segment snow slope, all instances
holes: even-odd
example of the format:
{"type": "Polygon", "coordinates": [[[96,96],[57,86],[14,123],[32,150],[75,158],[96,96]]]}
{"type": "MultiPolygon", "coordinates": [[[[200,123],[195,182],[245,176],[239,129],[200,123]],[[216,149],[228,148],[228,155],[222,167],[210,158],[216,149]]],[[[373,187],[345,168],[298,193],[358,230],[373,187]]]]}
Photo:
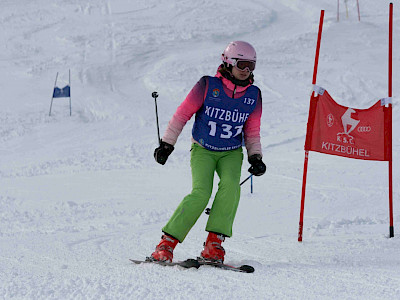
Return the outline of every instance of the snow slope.
{"type": "MultiPolygon", "coordinates": [[[[326,88],[340,104],[365,109],[387,94],[387,59],[388,1],[360,0],[361,22],[357,20],[356,1],[349,1],[349,19],[345,18],[344,4],[341,0],[341,22],[336,22],[336,0],[231,1],[227,4],[209,0],[97,0],[17,1],[3,0],[0,12],[0,238],[0,298],[12,299],[400,299],[400,271],[399,240],[400,209],[399,160],[400,144],[398,96],[400,61],[400,22],[399,3],[395,3],[394,22],[394,210],[395,238],[388,239],[388,221],[387,163],[359,161],[314,153],[310,154],[303,243],[297,241],[306,124],[320,9],[326,10],[317,83],[326,88]],[[162,166],[155,163],[152,155],[157,143],[154,107],[151,91],[158,91],[160,125],[162,133],[176,108],[201,75],[214,75],[224,48],[231,40],[247,40],[255,46],[259,58],[255,72],[256,83],[263,92],[262,144],[268,173],[254,180],[253,195],[248,183],[244,184],[233,236],[224,243],[227,264],[252,264],[257,270],[252,274],[241,274],[204,267],[195,271],[149,265],[132,266],[127,258],[141,259],[150,254],[159,240],[162,227],[191,187],[189,152],[192,121],[187,124],[167,164],[162,166]],[[59,71],[60,87],[67,82],[69,68],[72,75],[72,117],[66,99],[55,99],[51,118],[48,114],[55,74],[59,71]]],[[[205,238],[206,215],[202,215],[183,243],[175,249],[175,260],[198,256],[205,238]]],[[[248,165],[245,161],[241,177],[246,178],[248,165]]]]}

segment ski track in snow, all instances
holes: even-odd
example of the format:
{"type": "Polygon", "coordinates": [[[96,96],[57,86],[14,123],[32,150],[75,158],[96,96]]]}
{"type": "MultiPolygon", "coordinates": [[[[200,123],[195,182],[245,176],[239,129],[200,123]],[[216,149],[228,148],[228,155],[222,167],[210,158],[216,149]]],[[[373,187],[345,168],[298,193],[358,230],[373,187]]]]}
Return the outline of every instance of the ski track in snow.
{"type": "MultiPolygon", "coordinates": [[[[336,23],[336,2],[327,0],[231,1],[228,5],[209,0],[174,0],[14,1],[3,0],[0,15],[0,91],[0,184],[0,299],[388,299],[400,299],[399,223],[399,170],[394,167],[394,212],[395,238],[388,239],[387,163],[357,161],[310,152],[303,243],[297,242],[306,125],[320,9],[326,9],[317,84],[327,89],[341,105],[365,109],[387,94],[387,39],[388,1],[360,1],[362,23],[357,21],[355,1],[348,2],[349,18],[345,18],[344,3],[341,2],[341,21],[336,23]],[[255,79],[263,94],[262,141],[267,174],[254,180],[254,194],[250,193],[249,181],[242,188],[242,196],[234,227],[234,236],[224,243],[227,264],[251,264],[257,270],[252,274],[242,274],[205,267],[185,270],[154,265],[132,265],[128,258],[141,259],[151,254],[161,235],[161,229],[191,186],[189,153],[192,119],[185,127],[167,164],[163,166],[154,163],[153,151],[157,143],[153,91],[159,91],[158,106],[162,133],[176,108],[199,78],[205,74],[214,75],[224,47],[232,40],[246,40],[255,45],[258,57],[255,79]],[[72,76],[72,117],[66,99],[55,99],[51,116],[47,116],[55,75],[59,71],[59,86],[67,85],[69,68],[72,76]]],[[[197,257],[207,236],[204,230],[207,220],[204,214],[174,254],[176,260],[197,257]]],[[[394,116],[400,115],[397,107],[400,63],[399,48],[400,19],[398,3],[394,3],[394,116]]],[[[394,166],[398,165],[400,149],[399,122],[395,116],[393,132],[394,166]]],[[[241,177],[246,178],[249,165],[245,161],[241,177]]]]}

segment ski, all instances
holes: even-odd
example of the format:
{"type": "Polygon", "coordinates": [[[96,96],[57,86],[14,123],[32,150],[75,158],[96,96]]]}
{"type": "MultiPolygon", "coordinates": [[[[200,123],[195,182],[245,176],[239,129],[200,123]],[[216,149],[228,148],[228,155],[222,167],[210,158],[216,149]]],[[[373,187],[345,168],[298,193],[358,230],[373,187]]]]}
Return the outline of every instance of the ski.
{"type": "Polygon", "coordinates": [[[215,261],[209,261],[200,258],[196,259],[188,259],[183,261],[171,262],[158,261],[148,260],[138,260],[130,259],[130,261],[136,264],[143,264],[148,263],[157,264],[163,266],[177,266],[188,269],[189,268],[195,268],[197,269],[202,266],[212,266],[220,269],[233,271],[237,272],[248,273],[252,273],[256,270],[252,266],[248,265],[234,266],[215,261]]]}
{"type": "Polygon", "coordinates": [[[156,261],[150,260],[140,260],[128,259],[132,262],[136,264],[141,264],[148,263],[157,264],[163,266],[177,266],[185,268],[199,268],[200,266],[199,262],[195,259],[188,259],[183,261],[173,262],[156,261]]]}
{"type": "Polygon", "coordinates": [[[223,263],[215,261],[209,261],[198,258],[197,260],[200,266],[207,265],[207,266],[211,266],[222,269],[227,270],[229,270],[237,272],[248,273],[252,273],[256,270],[251,266],[249,265],[233,266],[223,263]]]}

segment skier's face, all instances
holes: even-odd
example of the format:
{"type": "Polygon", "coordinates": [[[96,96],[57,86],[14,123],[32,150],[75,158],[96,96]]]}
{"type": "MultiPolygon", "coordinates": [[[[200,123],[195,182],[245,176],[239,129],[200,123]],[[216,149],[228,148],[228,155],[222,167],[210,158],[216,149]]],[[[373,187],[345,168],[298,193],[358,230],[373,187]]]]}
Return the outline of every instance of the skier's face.
{"type": "Polygon", "coordinates": [[[236,67],[237,66],[233,66],[232,70],[232,74],[236,79],[241,80],[245,80],[250,76],[250,72],[248,68],[244,69],[246,70],[241,70],[236,67]]]}

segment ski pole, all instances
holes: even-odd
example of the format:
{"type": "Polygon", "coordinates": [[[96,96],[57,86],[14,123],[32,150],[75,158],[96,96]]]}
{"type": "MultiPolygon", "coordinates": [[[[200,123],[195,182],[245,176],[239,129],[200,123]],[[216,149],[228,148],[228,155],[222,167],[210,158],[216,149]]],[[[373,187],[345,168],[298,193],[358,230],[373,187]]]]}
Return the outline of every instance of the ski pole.
{"type": "Polygon", "coordinates": [[[161,141],[159,127],[158,113],[157,104],[157,100],[158,94],[157,92],[153,92],[152,95],[153,99],[154,97],[155,103],[156,120],[157,125],[157,129],[159,145],[161,145],[161,141]]]}
{"type": "Polygon", "coordinates": [[[252,174],[245,179],[245,180],[240,183],[240,186],[244,184],[245,182],[251,178],[252,178],[253,174],[252,174]]]}
{"type": "MultiPolygon", "coordinates": [[[[244,184],[245,182],[251,178],[252,178],[253,174],[252,174],[245,179],[245,180],[240,183],[240,186],[244,184]]],[[[209,215],[211,210],[210,208],[206,208],[205,213],[205,214],[209,215]]]]}

